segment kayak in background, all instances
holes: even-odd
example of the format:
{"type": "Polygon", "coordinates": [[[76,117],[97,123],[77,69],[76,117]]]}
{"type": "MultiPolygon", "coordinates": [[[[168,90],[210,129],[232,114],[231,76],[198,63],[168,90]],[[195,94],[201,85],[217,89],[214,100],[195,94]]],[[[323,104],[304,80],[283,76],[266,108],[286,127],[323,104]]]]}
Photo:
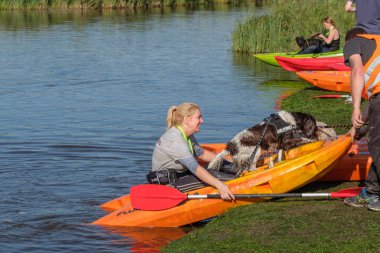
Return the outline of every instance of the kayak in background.
{"type": "Polygon", "coordinates": [[[343,56],[342,50],[338,50],[336,51],[323,53],[313,54],[297,54],[298,52],[283,53],[279,52],[275,53],[264,53],[254,54],[253,56],[259,60],[260,60],[270,65],[275,66],[280,66],[275,57],[278,56],[286,57],[291,58],[311,58],[328,57],[343,56]]]}
{"type": "Polygon", "coordinates": [[[293,72],[303,71],[310,70],[320,70],[318,71],[327,70],[335,70],[329,65],[336,66],[333,64],[338,64],[342,63],[344,66],[343,62],[344,60],[343,56],[329,57],[306,58],[294,58],[279,56],[275,56],[275,58],[281,67],[286,70],[293,72]]]}
{"type": "Polygon", "coordinates": [[[347,92],[351,92],[350,83],[350,71],[300,71],[295,73],[296,75],[310,83],[315,86],[322,89],[332,91],[347,92]]]}

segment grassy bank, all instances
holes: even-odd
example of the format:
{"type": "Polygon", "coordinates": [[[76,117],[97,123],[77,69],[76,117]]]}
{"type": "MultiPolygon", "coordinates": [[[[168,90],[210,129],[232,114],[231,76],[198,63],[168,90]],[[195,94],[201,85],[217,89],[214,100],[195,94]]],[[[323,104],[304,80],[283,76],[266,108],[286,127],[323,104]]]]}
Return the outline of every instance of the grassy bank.
{"type": "Polygon", "coordinates": [[[207,5],[211,5],[219,3],[239,3],[243,0],[0,0],[0,10],[30,9],[110,9],[139,8],[144,8],[166,6],[190,6],[207,5]]]}
{"type": "MultiPolygon", "coordinates": [[[[163,252],[303,252],[354,252],[379,252],[379,246],[377,237],[379,228],[378,219],[378,213],[368,211],[363,208],[355,208],[344,205],[341,201],[331,200],[307,200],[284,199],[256,204],[234,209],[209,223],[205,228],[196,230],[186,237],[169,245],[163,252]]],[[[327,191],[339,189],[343,187],[349,187],[353,184],[345,184],[333,187],[327,184],[327,191]]]]}
{"type": "Polygon", "coordinates": [[[268,15],[257,17],[251,16],[242,21],[237,24],[233,33],[233,51],[258,53],[261,52],[272,52],[291,51],[300,50],[295,41],[295,36],[302,36],[307,37],[316,32],[322,32],[323,27],[321,23],[322,18],[329,16],[333,18],[342,36],[341,43],[343,46],[346,31],[355,26],[355,14],[344,12],[344,7],[345,1],[337,0],[328,0],[324,1],[316,0],[267,0],[265,6],[268,6],[268,15]]]}
{"type": "MultiPolygon", "coordinates": [[[[274,200],[233,209],[213,220],[204,227],[195,230],[185,237],[168,245],[162,252],[378,252],[380,248],[377,237],[380,229],[380,223],[377,222],[379,213],[369,211],[363,208],[355,208],[347,206],[339,199],[323,200],[287,198],[274,200]]],[[[309,112],[319,120],[330,124],[349,124],[352,105],[345,103],[343,99],[310,99],[314,96],[333,92],[322,91],[311,88],[307,88],[285,99],[281,105],[282,109],[293,111],[309,112]]],[[[345,188],[357,186],[358,182],[314,183],[297,190],[301,192],[330,192],[345,188]]],[[[337,129],[339,133],[345,133],[349,129],[337,129]]]]}

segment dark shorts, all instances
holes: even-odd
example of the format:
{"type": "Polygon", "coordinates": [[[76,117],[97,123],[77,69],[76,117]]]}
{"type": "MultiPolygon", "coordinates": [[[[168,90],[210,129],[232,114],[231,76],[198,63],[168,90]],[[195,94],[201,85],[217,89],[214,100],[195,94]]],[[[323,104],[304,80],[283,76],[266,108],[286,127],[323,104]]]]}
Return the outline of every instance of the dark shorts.
{"type": "Polygon", "coordinates": [[[380,92],[370,97],[369,106],[369,112],[368,117],[369,117],[368,148],[373,161],[365,183],[366,188],[368,192],[373,193],[380,194],[380,92]]]}
{"type": "MultiPolygon", "coordinates": [[[[157,172],[152,172],[147,175],[147,182],[155,184],[160,184],[173,186],[183,192],[186,192],[192,190],[198,189],[209,185],[202,181],[189,171],[184,172],[182,173],[178,173],[171,169],[165,169],[157,172]]],[[[207,168],[208,172],[221,181],[228,181],[236,178],[236,173],[231,163],[225,160],[222,165],[221,171],[217,171],[211,168],[207,168]]]]}

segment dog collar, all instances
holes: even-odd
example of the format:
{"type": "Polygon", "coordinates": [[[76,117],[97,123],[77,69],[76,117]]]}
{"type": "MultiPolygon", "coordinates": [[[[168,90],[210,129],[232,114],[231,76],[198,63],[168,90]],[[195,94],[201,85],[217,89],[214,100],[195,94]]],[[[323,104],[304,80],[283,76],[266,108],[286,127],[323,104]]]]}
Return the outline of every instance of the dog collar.
{"type": "Polygon", "coordinates": [[[277,135],[282,135],[288,132],[290,132],[298,128],[294,125],[290,124],[282,119],[277,113],[273,113],[275,114],[271,114],[271,116],[265,119],[264,118],[264,122],[274,126],[276,130],[277,135]]]}

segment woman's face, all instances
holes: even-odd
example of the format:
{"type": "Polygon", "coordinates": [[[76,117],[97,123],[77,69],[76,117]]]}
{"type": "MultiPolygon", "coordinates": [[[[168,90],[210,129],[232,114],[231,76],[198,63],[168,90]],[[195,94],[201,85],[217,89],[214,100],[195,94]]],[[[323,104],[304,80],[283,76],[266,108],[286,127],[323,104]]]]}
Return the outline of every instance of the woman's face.
{"type": "Polygon", "coordinates": [[[203,123],[204,122],[202,116],[201,111],[198,109],[190,116],[185,117],[185,123],[190,134],[190,135],[196,133],[200,131],[200,127],[203,123]]]}
{"type": "Polygon", "coordinates": [[[328,30],[330,29],[332,25],[330,23],[324,22],[322,23],[324,27],[328,30]]]}

